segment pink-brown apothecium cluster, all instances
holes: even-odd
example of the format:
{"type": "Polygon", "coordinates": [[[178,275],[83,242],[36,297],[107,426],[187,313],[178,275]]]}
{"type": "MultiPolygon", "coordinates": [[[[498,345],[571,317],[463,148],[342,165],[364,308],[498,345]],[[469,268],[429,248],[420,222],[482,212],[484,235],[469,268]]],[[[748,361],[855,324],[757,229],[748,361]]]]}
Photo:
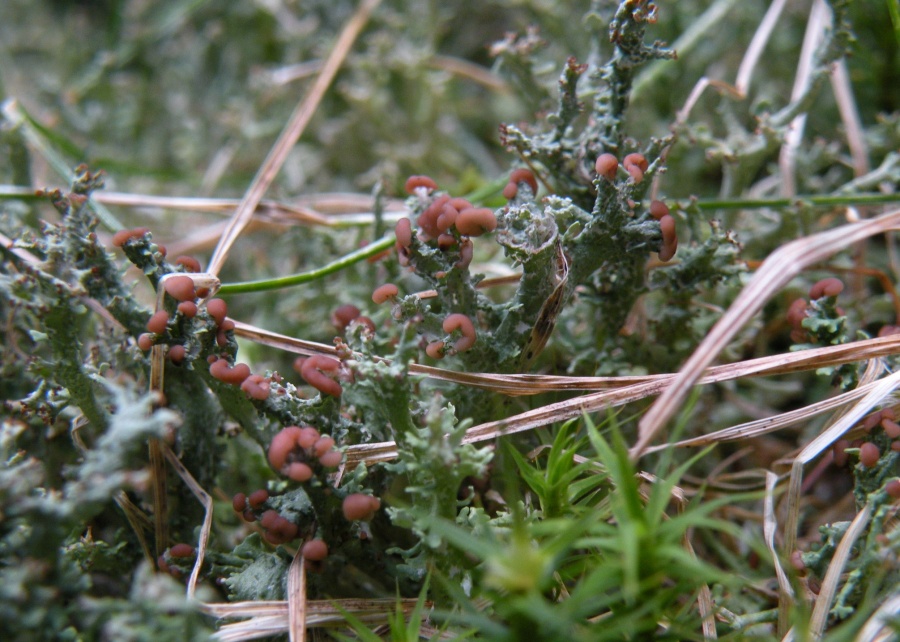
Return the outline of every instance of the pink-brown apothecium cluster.
{"type": "Polygon", "coordinates": [[[335,442],[331,437],[321,435],[318,430],[310,426],[287,426],[274,436],[269,446],[268,459],[272,467],[285,476],[297,482],[305,482],[312,478],[314,473],[312,465],[315,461],[325,467],[336,467],[342,462],[342,452],[333,449],[335,442]]]}

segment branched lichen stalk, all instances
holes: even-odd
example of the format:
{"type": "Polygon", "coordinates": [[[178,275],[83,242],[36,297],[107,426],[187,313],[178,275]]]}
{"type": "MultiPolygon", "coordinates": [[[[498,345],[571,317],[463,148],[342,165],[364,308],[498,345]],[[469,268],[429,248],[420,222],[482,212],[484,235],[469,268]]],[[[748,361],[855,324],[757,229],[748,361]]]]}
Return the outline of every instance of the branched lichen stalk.
{"type": "Polygon", "coordinates": [[[595,73],[608,90],[602,92],[595,104],[594,113],[598,126],[598,140],[603,150],[615,153],[623,148],[622,121],[629,103],[630,92],[636,69],[648,60],[673,58],[676,54],[656,43],[649,46],[644,43],[645,25],[656,21],[656,5],[648,0],[627,0],[620,4],[613,19],[609,25],[609,39],[615,48],[611,60],[595,73]]]}

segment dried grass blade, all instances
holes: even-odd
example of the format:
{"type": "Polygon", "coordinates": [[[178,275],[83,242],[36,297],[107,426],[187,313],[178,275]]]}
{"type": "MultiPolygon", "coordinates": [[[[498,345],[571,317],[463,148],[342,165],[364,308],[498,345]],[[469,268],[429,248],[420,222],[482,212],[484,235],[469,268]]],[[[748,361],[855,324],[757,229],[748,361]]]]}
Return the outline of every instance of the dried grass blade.
{"type": "Polygon", "coordinates": [[[288,633],[290,642],[304,642],[306,627],[306,607],[307,599],[305,566],[301,548],[296,553],[289,569],[287,581],[288,633]]]}
{"type": "Polygon", "coordinates": [[[319,75],[297,107],[262,165],[237,209],[214,252],[209,265],[209,273],[218,274],[227,257],[229,250],[251,218],[262,198],[312,117],[354,42],[380,0],[363,0],[340,34],[319,75]]]}
{"type": "Polygon", "coordinates": [[[257,617],[247,621],[223,625],[212,637],[223,642],[238,642],[283,634],[286,628],[287,616],[267,616],[257,617]]]}
{"type": "MultiPolygon", "coordinates": [[[[701,586],[698,596],[698,606],[702,621],[702,629],[705,640],[712,640],[717,639],[717,634],[715,620],[715,606],[710,589],[708,584],[704,582],[701,586]]],[[[686,536],[685,541],[687,550],[692,558],[696,559],[696,554],[690,542],[686,536]]]]}
{"type": "Polygon", "coordinates": [[[204,517],[197,546],[195,562],[188,582],[187,591],[188,598],[194,598],[201,568],[203,563],[212,526],[213,510],[213,499],[199,484],[170,448],[162,443],[162,452],[182,480],[188,487],[204,508],[204,517]]]}
{"type": "MultiPolygon", "coordinates": [[[[674,133],[672,142],[661,151],[660,158],[663,162],[667,159],[680,129],[687,120],[691,112],[707,88],[711,87],[720,93],[727,94],[737,99],[741,99],[745,96],[734,87],[722,81],[713,79],[703,76],[696,82],[681,109],[677,111],[675,121],[672,127],[674,133]]],[[[660,184],[664,176],[662,172],[654,174],[650,192],[651,198],[657,198],[660,184]]]]}
{"type": "MultiPolygon", "coordinates": [[[[16,241],[5,235],[0,232],[0,244],[9,252],[13,254],[23,261],[33,264],[39,264],[43,261],[33,254],[22,248],[15,247],[16,241]]],[[[30,189],[27,194],[33,193],[30,189]]]]}
{"type": "Polygon", "coordinates": [[[346,470],[352,470],[361,463],[371,464],[395,459],[398,455],[397,447],[394,441],[355,445],[347,448],[345,452],[346,458],[339,474],[342,474],[346,470]]]}
{"type": "Polygon", "coordinates": [[[836,423],[813,439],[797,456],[801,463],[806,464],[813,460],[828,448],[842,435],[854,425],[859,422],[862,417],[889,395],[900,385],[900,370],[873,384],[870,392],[851,410],[843,416],[836,423]]]}
{"type": "Polygon", "coordinates": [[[835,63],[830,79],[833,92],[846,133],[848,145],[853,161],[854,175],[858,177],[867,174],[870,170],[867,145],[863,128],[854,96],[847,64],[844,58],[835,63]]]}
{"type": "MultiPolygon", "coordinates": [[[[313,616],[332,616],[341,614],[341,610],[357,614],[379,614],[392,611],[398,600],[391,598],[376,598],[368,599],[346,598],[344,599],[308,601],[306,607],[308,619],[313,616]]],[[[288,602],[281,600],[272,600],[268,601],[252,601],[213,603],[202,603],[202,610],[210,615],[220,618],[228,618],[251,617],[267,615],[278,615],[287,617],[288,611],[288,602]]],[[[416,599],[409,598],[400,601],[401,605],[404,610],[412,609],[416,603],[416,599]]]]}
{"type": "Polygon", "coordinates": [[[240,602],[216,603],[202,603],[201,610],[205,613],[218,618],[234,618],[253,617],[269,615],[286,615],[287,611],[286,601],[242,601],[240,602]]]}
{"type": "MultiPolygon", "coordinates": [[[[284,634],[289,629],[289,606],[287,601],[268,601],[264,602],[210,603],[201,605],[202,611],[219,618],[230,618],[245,617],[249,620],[222,625],[213,636],[217,640],[236,641],[284,634]]],[[[395,611],[398,601],[392,598],[382,599],[342,599],[326,601],[305,601],[305,627],[338,626],[346,624],[346,620],[343,614],[348,612],[365,622],[385,622],[395,611]]],[[[398,602],[404,614],[410,614],[418,601],[414,599],[403,599],[398,602]]]]}
{"type": "Polygon", "coordinates": [[[844,409],[834,420],[831,427],[825,430],[822,443],[816,444],[817,438],[805,446],[791,464],[790,481],[786,498],[788,508],[784,526],[784,545],[787,550],[795,550],[797,539],[797,529],[800,522],[800,496],[803,491],[803,467],[818,456],[826,448],[848,433],[853,426],[867,413],[895,388],[889,384],[885,385],[875,379],[884,369],[884,363],[879,359],[870,362],[860,381],[864,383],[856,390],[866,390],[863,401],[849,409],[844,409]],[[877,392],[871,397],[867,397],[873,390],[877,392]]]}
{"type": "MultiPolygon", "coordinates": [[[[470,443],[488,440],[506,434],[510,434],[574,418],[589,413],[621,405],[656,394],[665,389],[673,378],[669,377],[647,381],[551,404],[505,419],[478,425],[469,429],[462,443],[470,443]]],[[[727,376],[717,376],[703,379],[702,382],[719,381],[741,377],[740,371],[731,370],[727,376]]],[[[892,386],[881,381],[871,387],[882,397],[887,393],[883,392],[892,386]]]]}
{"type": "Polygon", "coordinates": [[[673,444],[662,444],[648,448],[646,453],[650,453],[670,447],[696,447],[719,443],[749,439],[773,432],[791,425],[803,422],[817,415],[840,408],[864,396],[873,389],[874,384],[870,383],[850,391],[804,407],[779,414],[775,416],[744,423],[696,437],[682,440],[673,444]]]}
{"type": "Polygon", "coordinates": [[[333,356],[337,354],[336,348],[332,345],[298,339],[270,331],[235,320],[234,335],[251,340],[257,343],[289,352],[306,356],[322,355],[333,356]]]}
{"type": "Polygon", "coordinates": [[[557,318],[562,310],[565,298],[569,269],[568,262],[562,249],[561,243],[557,241],[556,249],[557,253],[557,261],[556,272],[552,277],[555,284],[554,289],[547,297],[540,309],[539,313],[526,344],[522,347],[520,367],[521,370],[529,370],[530,366],[543,350],[555,327],[557,318]]]}
{"type": "MultiPolygon", "coordinates": [[[[636,384],[611,391],[605,391],[584,396],[574,399],[547,405],[506,419],[484,423],[470,428],[461,443],[474,443],[491,440],[497,437],[516,433],[574,418],[609,407],[620,405],[657,393],[666,385],[666,380],[636,384]]],[[[346,451],[345,469],[350,470],[360,463],[372,463],[390,460],[398,456],[395,441],[370,444],[362,444],[349,447],[346,451]]]]}
{"type": "Polygon", "coordinates": [[[810,619],[809,630],[812,639],[820,639],[824,630],[832,603],[845,566],[850,556],[852,547],[867,526],[872,512],[871,504],[867,503],[852,521],[836,550],[828,567],[810,619]]]}
{"type": "MultiPolygon", "coordinates": [[[[839,345],[769,356],[710,368],[700,383],[709,383],[742,377],[784,374],[866,360],[900,352],[900,335],[891,335],[839,345]]],[[[671,381],[675,375],[669,374],[617,377],[571,377],[551,375],[514,375],[460,372],[412,363],[409,367],[410,372],[453,383],[481,388],[512,396],[537,394],[541,392],[607,390],[642,383],[671,381]]],[[[336,356],[335,346],[295,338],[273,332],[235,320],[235,334],[260,344],[297,354],[311,356],[317,354],[336,356]]]]}
{"type": "Polygon", "coordinates": [[[743,97],[747,96],[752,75],[758,61],[773,31],[786,4],[787,0],[775,0],[770,6],[755,33],[752,39],[739,68],[735,82],[735,86],[743,97]]]}
{"type": "Polygon", "coordinates": [[[667,384],[669,380],[658,380],[626,386],[615,390],[598,392],[573,399],[551,404],[505,419],[489,422],[470,428],[462,440],[463,443],[474,443],[493,439],[500,436],[512,434],[563,421],[608,408],[625,404],[660,392],[667,384]]]}
{"type": "Polygon", "coordinates": [[[797,533],[800,517],[800,513],[803,471],[803,462],[796,458],[792,461],[788,479],[789,481],[784,500],[786,506],[785,511],[785,521],[783,543],[785,550],[792,551],[796,549],[797,533]]]}
{"type": "Polygon", "coordinates": [[[125,492],[118,492],[115,498],[116,504],[121,508],[141,547],[145,560],[151,567],[155,565],[155,559],[150,550],[144,530],[151,528],[151,522],[148,516],[136,505],[132,502],[125,492]]]}
{"type": "Polygon", "coordinates": [[[161,448],[162,443],[159,439],[151,438],[148,442],[148,455],[151,480],[153,507],[155,551],[157,557],[163,554],[168,545],[168,520],[167,487],[165,469],[161,448]]]}
{"type": "Polygon", "coordinates": [[[890,623],[900,612],[900,592],[895,592],[892,596],[881,604],[870,617],[855,638],[855,642],[870,642],[876,640],[896,640],[896,630],[890,623]]]}
{"type": "MultiPolygon", "coordinates": [[[[814,66],[814,57],[819,44],[823,38],[829,21],[828,9],[823,0],[814,0],[811,8],[790,100],[795,103],[807,91],[814,66]]],[[[794,117],[784,135],[784,140],[779,157],[779,164],[781,173],[782,193],[787,196],[795,196],[797,192],[795,172],[796,166],[796,151],[802,140],[806,119],[806,113],[801,113],[794,117]]]]}
{"type": "Polygon", "coordinates": [[[854,362],[866,361],[900,352],[900,335],[861,340],[839,345],[786,353],[719,366],[711,367],[701,382],[709,382],[758,375],[779,375],[854,362]]]}
{"type": "Polygon", "coordinates": [[[788,508],[784,537],[785,545],[793,548],[797,535],[797,528],[799,521],[799,509],[802,484],[803,466],[812,461],[830,447],[868,413],[900,386],[900,372],[896,372],[872,385],[871,389],[863,398],[826,430],[821,433],[802,449],[793,462],[790,475],[790,483],[787,496],[788,508]]]}
{"type": "MultiPolygon", "coordinates": [[[[194,212],[218,213],[232,211],[241,204],[237,199],[201,197],[180,197],[114,192],[98,192],[92,195],[92,199],[107,205],[138,208],[153,208],[194,212]]],[[[333,223],[330,218],[302,205],[290,205],[270,200],[262,200],[256,207],[256,215],[262,215],[314,225],[329,226],[333,223]]]]}
{"type": "Polygon", "coordinates": [[[793,241],[778,249],[763,262],[760,268],[727,311],[714,326],[682,368],[675,379],[639,422],[639,438],[631,452],[632,457],[639,457],[662,430],[666,422],[676,414],[690,390],[708,366],[753,314],[759,311],[772,295],[783,287],[802,270],[861,240],[897,227],[900,222],[900,209],[877,218],[850,224],[793,241]]]}
{"type": "MultiPolygon", "coordinates": [[[[477,425],[469,429],[462,443],[475,443],[490,440],[500,436],[512,434],[579,417],[585,414],[624,404],[659,393],[672,381],[672,376],[661,378],[586,395],[577,398],[551,404],[504,419],[477,425]]],[[[368,464],[392,460],[397,455],[396,445],[393,441],[352,446],[346,450],[347,459],[344,466],[349,470],[364,462],[368,464]]],[[[729,369],[726,374],[705,378],[701,382],[719,381],[745,376],[740,369],[729,369]]],[[[881,381],[866,390],[879,391],[878,395],[884,396],[885,383],[881,381]]]]}
{"type": "Polygon", "coordinates": [[[493,70],[457,57],[436,54],[429,59],[428,65],[433,68],[443,70],[456,76],[469,79],[493,91],[504,93],[511,93],[510,84],[493,70]]]}
{"type": "MultiPolygon", "coordinates": [[[[710,368],[700,382],[709,383],[749,376],[778,375],[867,360],[900,352],[900,335],[889,336],[759,358],[710,368]]],[[[610,377],[579,377],[546,375],[474,373],[459,372],[417,364],[410,364],[410,372],[453,383],[486,389],[512,396],[537,394],[543,392],[608,390],[643,383],[671,381],[675,374],[610,377]]],[[[336,356],[335,346],[295,338],[268,331],[236,320],[235,333],[239,336],[267,346],[297,354],[309,356],[320,354],[328,356],[336,356]]]]}
{"type": "MultiPolygon", "coordinates": [[[[374,215],[371,211],[374,204],[374,198],[370,193],[363,194],[351,192],[324,192],[297,197],[295,203],[296,205],[312,209],[328,217],[333,224],[347,217],[366,216],[365,222],[374,222],[374,215]]],[[[407,215],[409,212],[403,199],[385,199],[383,203],[386,217],[407,215]]]]}
{"type": "MultiPolygon", "coordinates": [[[[148,442],[148,455],[151,478],[153,505],[155,547],[156,556],[160,556],[167,547],[169,538],[168,525],[167,482],[162,453],[162,442],[156,438],[150,438],[148,442]]],[[[150,357],[151,363],[149,386],[149,390],[158,392],[162,396],[164,383],[165,346],[161,344],[152,345],[150,357]]],[[[166,295],[161,282],[158,291],[155,312],[164,310],[163,300],[166,295]]]]}
{"type": "MultiPolygon", "coordinates": [[[[650,381],[663,381],[673,375],[656,375],[640,377],[593,377],[589,378],[569,377],[545,377],[537,375],[504,375],[485,373],[467,373],[410,363],[409,369],[411,373],[425,375],[435,379],[466,385],[488,389],[506,394],[535,394],[542,391],[557,390],[590,390],[616,388],[635,383],[642,383],[650,381]]],[[[295,338],[268,331],[239,321],[235,321],[235,334],[260,344],[289,352],[306,356],[318,355],[335,356],[337,352],[334,346],[295,338]]]]}
{"type": "Polygon", "coordinates": [[[781,564],[779,555],[775,547],[775,535],[777,528],[777,521],[775,512],[774,491],[779,477],[769,470],[766,475],[766,485],[764,505],[764,535],[766,546],[771,554],[778,584],[779,604],[778,630],[781,636],[787,627],[789,608],[793,605],[795,598],[790,582],[781,564]]]}

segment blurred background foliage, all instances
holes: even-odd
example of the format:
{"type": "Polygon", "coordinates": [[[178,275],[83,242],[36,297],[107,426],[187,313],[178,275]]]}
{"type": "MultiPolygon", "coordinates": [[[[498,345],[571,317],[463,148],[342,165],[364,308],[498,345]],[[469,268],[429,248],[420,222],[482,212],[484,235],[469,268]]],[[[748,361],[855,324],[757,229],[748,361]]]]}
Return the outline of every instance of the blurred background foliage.
{"type": "MultiPolygon", "coordinates": [[[[240,195],[252,176],[355,3],[303,1],[74,2],[9,0],[2,6],[2,93],[19,100],[34,117],[68,141],[65,151],[90,165],[107,168],[111,189],[141,193],[240,195]]],[[[279,177],[273,197],[346,189],[365,190],[384,178],[397,194],[409,173],[425,173],[451,188],[461,182],[494,179],[509,163],[496,137],[498,123],[532,119],[531,109],[553,107],[560,62],[571,54],[581,61],[611,53],[591,51],[583,24],[589,2],[491,1],[427,2],[384,2],[361,37],[309,129],[279,177]],[[466,64],[491,67],[490,47],[509,33],[520,33],[538,24],[540,46],[533,63],[546,86],[514,89],[494,77],[483,83],[466,75],[466,64]]],[[[724,16],[689,42],[676,61],[655,63],[638,79],[629,114],[629,134],[640,140],[664,134],[699,76],[731,80],[768,3],[721,1],[664,3],[652,36],[672,45],[711,7],[720,6],[724,16]]],[[[850,10],[857,38],[849,64],[862,122],[874,125],[877,116],[898,110],[898,46],[884,2],[854,3],[850,10]]],[[[767,103],[781,104],[789,93],[808,9],[805,3],[789,3],[761,62],[749,109],[757,112],[767,103]]],[[[702,157],[687,164],[672,162],[666,184],[672,197],[715,193],[718,183],[714,165],[703,168],[702,157]]],[[[835,103],[825,92],[811,114],[810,131],[826,133],[838,121],[835,103]]]]}

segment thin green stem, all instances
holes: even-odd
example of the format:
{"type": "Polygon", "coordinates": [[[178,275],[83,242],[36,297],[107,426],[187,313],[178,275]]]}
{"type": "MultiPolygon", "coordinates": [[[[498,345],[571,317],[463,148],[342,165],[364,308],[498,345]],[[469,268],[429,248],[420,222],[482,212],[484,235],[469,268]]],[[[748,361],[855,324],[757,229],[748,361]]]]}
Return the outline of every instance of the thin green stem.
{"type": "MultiPolygon", "coordinates": [[[[789,198],[755,199],[699,199],[692,204],[702,210],[717,209],[747,209],[784,207],[803,203],[815,206],[836,206],[867,205],[900,202],[900,194],[870,194],[824,195],[819,196],[807,195],[800,195],[789,198]]],[[[685,207],[691,206],[691,201],[683,201],[685,207]]]]}
{"type": "Polygon", "coordinates": [[[396,237],[390,235],[348,254],[337,260],[313,270],[289,276],[257,281],[235,283],[222,285],[218,292],[220,294],[233,294],[273,290],[302,284],[317,280],[337,272],[358,262],[373,256],[393,246],[396,237]]]}

